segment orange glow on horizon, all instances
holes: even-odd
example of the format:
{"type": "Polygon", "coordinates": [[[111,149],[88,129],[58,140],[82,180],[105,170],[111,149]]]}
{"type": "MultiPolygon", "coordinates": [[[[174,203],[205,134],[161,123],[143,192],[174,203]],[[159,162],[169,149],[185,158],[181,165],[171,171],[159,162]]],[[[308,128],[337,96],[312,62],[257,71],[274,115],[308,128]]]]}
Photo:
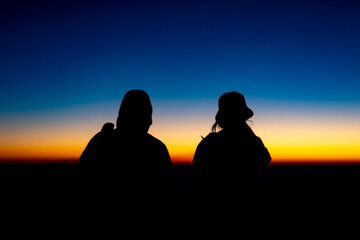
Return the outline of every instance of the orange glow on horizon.
{"type": "MultiPolygon", "coordinates": [[[[327,113],[312,111],[308,114],[299,110],[290,108],[261,111],[254,108],[255,115],[251,120],[250,126],[254,131],[261,138],[271,154],[273,164],[304,163],[360,163],[360,135],[359,114],[352,110],[347,114],[340,114],[335,111],[327,113]]],[[[65,119],[49,121],[50,117],[44,120],[44,116],[58,116],[56,111],[49,113],[32,113],[37,117],[29,121],[21,121],[27,117],[19,116],[9,117],[0,121],[0,161],[33,161],[48,162],[63,161],[76,162],[89,141],[101,128],[103,123],[116,119],[116,111],[113,117],[105,114],[97,118],[98,112],[102,107],[94,109],[90,107],[65,111],[60,114],[65,119]],[[85,115],[93,111],[94,115],[85,115]]],[[[198,144],[209,132],[214,120],[215,108],[213,112],[197,105],[197,109],[189,113],[184,109],[180,112],[173,110],[164,114],[154,115],[154,123],[151,127],[149,133],[163,142],[167,147],[173,163],[191,163],[198,144]]],[[[110,113],[113,108],[107,107],[110,113]]]]}
{"type": "MultiPolygon", "coordinates": [[[[16,162],[20,160],[28,162],[55,162],[65,159],[65,161],[74,162],[79,158],[89,140],[84,138],[77,141],[42,141],[38,142],[34,141],[30,144],[22,143],[18,144],[10,143],[0,145],[0,162],[8,161],[12,161],[16,162]]],[[[286,164],[293,163],[360,163],[360,145],[347,145],[343,146],[339,145],[327,146],[294,146],[282,144],[283,146],[267,144],[266,145],[271,155],[273,164],[282,163],[286,164]]],[[[167,139],[170,144],[164,141],[169,151],[173,163],[186,163],[191,164],[197,145],[199,141],[197,140],[192,143],[181,142],[171,141],[167,139]]]]}

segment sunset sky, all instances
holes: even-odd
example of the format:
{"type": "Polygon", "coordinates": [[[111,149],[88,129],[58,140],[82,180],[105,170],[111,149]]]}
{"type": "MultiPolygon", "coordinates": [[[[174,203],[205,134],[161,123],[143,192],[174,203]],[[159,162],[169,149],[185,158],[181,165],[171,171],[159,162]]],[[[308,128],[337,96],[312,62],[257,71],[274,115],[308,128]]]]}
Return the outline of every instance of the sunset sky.
{"type": "Polygon", "coordinates": [[[93,135],[97,133],[105,122],[115,122],[122,98],[127,91],[133,89],[143,89],[149,94],[153,105],[153,123],[149,132],[166,144],[174,162],[191,162],[197,144],[210,132],[217,109],[217,101],[221,94],[228,91],[242,92],[254,114],[249,124],[270,151],[274,163],[289,162],[360,162],[360,4],[355,1],[226,1],[59,1],[9,1],[0,4],[0,160],[53,161],[64,159],[76,161],[93,135]]]}

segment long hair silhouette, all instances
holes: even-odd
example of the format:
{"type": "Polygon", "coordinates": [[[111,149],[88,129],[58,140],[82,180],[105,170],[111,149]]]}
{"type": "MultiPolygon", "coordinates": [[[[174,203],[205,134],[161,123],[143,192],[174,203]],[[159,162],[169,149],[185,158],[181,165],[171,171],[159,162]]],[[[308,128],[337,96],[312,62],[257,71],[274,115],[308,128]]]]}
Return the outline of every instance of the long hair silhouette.
{"type": "Polygon", "coordinates": [[[152,107],[150,99],[146,92],[142,90],[131,90],[125,94],[118,113],[118,117],[116,123],[117,129],[129,130],[133,131],[137,133],[146,133],[152,123],[152,107]]]}
{"type": "Polygon", "coordinates": [[[152,123],[152,107],[150,99],[146,92],[142,90],[131,90],[125,94],[120,107],[115,129],[113,123],[105,123],[101,131],[92,138],[82,154],[78,162],[79,177],[79,181],[82,192],[88,199],[92,199],[110,201],[117,204],[122,203],[133,204],[138,203],[142,205],[147,204],[164,203],[169,201],[174,181],[173,168],[167,148],[162,142],[151,135],[147,133],[149,128],[152,123]]]}

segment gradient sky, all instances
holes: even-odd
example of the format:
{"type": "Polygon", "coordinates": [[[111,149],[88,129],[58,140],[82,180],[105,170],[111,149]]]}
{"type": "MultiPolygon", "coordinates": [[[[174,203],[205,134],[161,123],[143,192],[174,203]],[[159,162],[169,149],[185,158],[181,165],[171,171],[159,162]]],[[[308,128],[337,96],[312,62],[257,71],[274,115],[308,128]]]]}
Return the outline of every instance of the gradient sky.
{"type": "Polygon", "coordinates": [[[360,160],[360,4],[354,1],[119,1],[9,1],[0,5],[0,159],[77,159],[90,139],[101,127],[104,122],[115,122],[119,106],[123,96],[128,90],[140,88],[149,94],[153,103],[153,125],[149,132],[166,144],[174,161],[190,161],[202,136],[206,136],[211,129],[217,109],[217,100],[222,93],[235,90],[244,94],[248,104],[255,114],[250,125],[269,149],[274,162],[290,161],[343,161],[360,160]]]}

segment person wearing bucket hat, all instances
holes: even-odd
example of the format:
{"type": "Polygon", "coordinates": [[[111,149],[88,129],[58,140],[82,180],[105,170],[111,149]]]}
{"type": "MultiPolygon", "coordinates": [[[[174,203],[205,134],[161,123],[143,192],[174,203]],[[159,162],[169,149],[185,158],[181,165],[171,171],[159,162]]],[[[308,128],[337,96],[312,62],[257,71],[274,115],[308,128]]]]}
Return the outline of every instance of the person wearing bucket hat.
{"type": "Polygon", "coordinates": [[[247,120],[253,116],[253,111],[247,107],[245,99],[243,95],[237,92],[232,92],[224,93],[219,99],[218,103],[219,109],[216,115],[215,119],[216,121],[213,127],[213,131],[216,131],[217,124],[222,128],[226,128],[235,127],[239,125],[239,123],[247,120]]]}
{"type": "Polygon", "coordinates": [[[219,98],[218,105],[218,111],[215,118],[215,123],[212,128],[212,132],[205,137],[198,145],[193,160],[192,168],[193,172],[192,182],[193,184],[193,195],[195,202],[199,204],[212,203],[225,203],[229,204],[252,203],[258,191],[257,172],[258,169],[270,163],[271,159],[270,155],[260,138],[255,135],[251,128],[247,125],[246,121],[254,115],[253,111],[246,105],[245,97],[239,92],[232,91],[225,93],[219,98]],[[217,128],[222,129],[216,133],[217,128]]]}

